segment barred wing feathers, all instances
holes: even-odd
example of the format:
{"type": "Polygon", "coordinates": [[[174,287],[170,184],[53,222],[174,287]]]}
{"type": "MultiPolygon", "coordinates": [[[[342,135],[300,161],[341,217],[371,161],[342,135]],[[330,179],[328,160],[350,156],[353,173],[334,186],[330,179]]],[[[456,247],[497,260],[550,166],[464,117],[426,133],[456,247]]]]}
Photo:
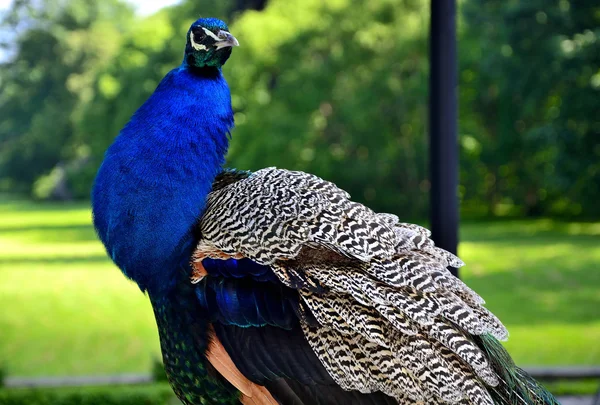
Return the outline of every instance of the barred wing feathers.
{"type": "MultiPolygon", "coordinates": [[[[327,371],[341,388],[366,393],[380,391],[396,399],[400,404],[502,404],[502,394],[506,389],[506,379],[481,342],[473,337],[482,336],[488,341],[505,340],[509,334],[498,319],[481,305],[485,302],[463,283],[448,272],[447,266],[461,267],[463,263],[455,256],[434,246],[428,230],[417,225],[400,223],[395,215],[377,213],[351,200],[348,194],[331,183],[306,173],[270,168],[236,178],[235,182],[222,182],[209,196],[206,210],[200,222],[201,239],[195,253],[197,261],[207,257],[247,257],[260,264],[269,265],[282,283],[299,291],[305,308],[318,322],[304,322],[302,326],[305,337],[327,371]]],[[[541,404],[535,389],[523,387],[522,404],[541,404]]]]}

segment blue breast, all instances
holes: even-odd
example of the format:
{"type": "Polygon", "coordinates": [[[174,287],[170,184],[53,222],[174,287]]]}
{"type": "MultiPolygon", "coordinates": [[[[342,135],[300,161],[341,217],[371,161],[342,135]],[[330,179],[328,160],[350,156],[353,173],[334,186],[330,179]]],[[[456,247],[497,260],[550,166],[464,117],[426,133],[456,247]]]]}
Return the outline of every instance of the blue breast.
{"type": "Polygon", "coordinates": [[[138,283],[141,289],[156,294],[163,294],[175,285],[181,266],[187,266],[193,245],[191,230],[201,215],[214,178],[221,169],[228,144],[228,135],[233,123],[229,89],[220,71],[211,76],[197,76],[183,66],[172,71],[164,78],[150,98],[142,105],[109,148],[97,176],[92,194],[92,202],[95,227],[110,256],[126,275],[138,283]]]}

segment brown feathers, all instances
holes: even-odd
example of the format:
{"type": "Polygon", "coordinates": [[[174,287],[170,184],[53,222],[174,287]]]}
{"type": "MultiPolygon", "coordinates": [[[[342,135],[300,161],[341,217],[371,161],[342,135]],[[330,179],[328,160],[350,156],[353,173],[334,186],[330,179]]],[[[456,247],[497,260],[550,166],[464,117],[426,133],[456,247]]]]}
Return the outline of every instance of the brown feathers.
{"type": "Polygon", "coordinates": [[[196,284],[198,283],[208,274],[201,261],[194,261],[192,264],[192,273],[190,279],[190,280],[192,284],[196,284]]]}
{"type": "Polygon", "coordinates": [[[278,405],[277,401],[275,400],[265,387],[256,384],[247,379],[237,368],[221,343],[215,333],[211,331],[211,337],[206,354],[208,360],[217,371],[228,381],[241,392],[241,402],[245,405],[278,405]]]}

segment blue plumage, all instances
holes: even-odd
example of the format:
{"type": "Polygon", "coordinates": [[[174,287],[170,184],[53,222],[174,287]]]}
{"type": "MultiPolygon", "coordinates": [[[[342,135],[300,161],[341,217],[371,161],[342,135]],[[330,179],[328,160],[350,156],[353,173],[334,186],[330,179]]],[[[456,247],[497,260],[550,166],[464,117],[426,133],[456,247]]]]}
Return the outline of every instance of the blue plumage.
{"type": "Polygon", "coordinates": [[[240,278],[251,276],[255,281],[270,281],[276,283],[280,282],[269,266],[261,265],[247,258],[238,260],[234,259],[224,260],[205,258],[202,263],[209,275],[214,276],[218,276],[240,278]]]}
{"type": "Polygon", "coordinates": [[[248,277],[240,278],[206,277],[196,290],[196,294],[202,307],[209,313],[212,321],[217,321],[224,324],[243,327],[271,325],[290,330],[297,322],[299,316],[297,291],[272,282],[258,282],[248,277]]]}
{"type": "Polygon", "coordinates": [[[172,71],[164,78],[150,98],[142,105],[109,148],[97,176],[92,197],[95,227],[110,256],[126,275],[136,281],[142,290],[162,295],[175,285],[177,268],[187,265],[193,246],[192,227],[200,216],[214,179],[221,169],[228,144],[228,134],[233,125],[233,117],[228,86],[219,69],[201,74],[191,69],[185,61],[180,67],[172,71]]]}

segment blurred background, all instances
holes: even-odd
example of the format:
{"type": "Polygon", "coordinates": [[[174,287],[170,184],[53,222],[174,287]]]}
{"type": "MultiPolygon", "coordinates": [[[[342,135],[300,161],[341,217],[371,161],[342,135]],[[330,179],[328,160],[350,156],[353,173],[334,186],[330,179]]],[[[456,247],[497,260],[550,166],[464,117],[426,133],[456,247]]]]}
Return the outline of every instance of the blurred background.
{"type": "MultiPolygon", "coordinates": [[[[424,0],[38,0],[0,0],[0,381],[18,377],[66,377],[131,374],[161,376],[157,333],[148,299],[111,264],[92,230],[88,198],[92,182],[105,150],[134,111],[150,95],[162,77],[181,62],[186,30],[198,16],[215,16],[226,20],[240,44],[223,70],[231,88],[236,124],[227,163],[243,170],[274,166],[311,172],[335,182],[362,203],[426,226],[429,202],[427,117],[429,2],[424,0]]],[[[575,0],[459,0],[458,30],[461,239],[459,254],[467,264],[460,276],[486,299],[489,308],[503,320],[512,335],[506,346],[520,365],[600,365],[600,16],[600,7],[596,1],[575,0]]],[[[55,404],[164,404],[173,401],[169,388],[161,382],[129,387],[0,390],[0,403],[55,404]]],[[[592,393],[598,389],[598,380],[549,383],[553,392],[592,393]]]]}

